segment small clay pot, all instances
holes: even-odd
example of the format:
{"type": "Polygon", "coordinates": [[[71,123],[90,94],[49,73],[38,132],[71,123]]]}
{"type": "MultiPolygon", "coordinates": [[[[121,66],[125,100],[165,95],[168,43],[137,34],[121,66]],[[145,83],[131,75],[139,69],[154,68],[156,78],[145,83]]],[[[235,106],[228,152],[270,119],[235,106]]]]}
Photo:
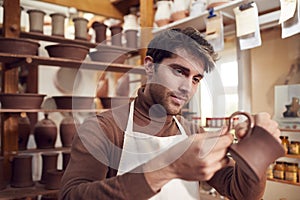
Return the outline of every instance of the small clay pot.
{"type": "Polygon", "coordinates": [[[45,194],[41,196],[41,200],[58,200],[58,194],[54,193],[55,194],[45,194]]]}
{"type": "Polygon", "coordinates": [[[74,135],[77,133],[77,129],[79,125],[79,121],[75,118],[71,116],[67,116],[61,121],[60,126],[60,137],[62,144],[63,147],[71,147],[74,135]]]}
{"type": "Polygon", "coordinates": [[[38,55],[38,49],[40,45],[38,42],[29,39],[17,38],[0,38],[0,52],[3,53],[23,54],[28,55],[38,55]]]}
{"type": "Polygon", "coordinates": [[[30,121],[26,114],[27,113],[21,113],[20,117],[18,119],[18,149],[21,150],[25,150],[27,149],[27,145],[28,143],[29,137],[31,130],[31,126],[30,121]]]}
{"type": "Polygon", "coordinates": [[[47,173],[47,180],[45,186],[46,189],[51,190],[56,190],[60,188],[61,183],[61,179],[63,175],[64,171],[65,170],[53,169],[52,170],[48,170],[47,173]]]}
{"type": "Polygon", "coordinates": [[[49,45],[45,47],[50,57],[64,58],[68,59],[77,60],[84,60],[89,51],[89,48],[81,45],[69,44],[56,44],[52,45],[49,45]]]}
{"type": "Polygon", "coordinates": [[[27,11],[28,15],[29,13],[29,26],[30,24],[29,31],[32,32],[43,33],[44,17],[46,13],[43,11],[35,9],[32,9],[27,11]]]}
{"type": "Polygon", "coordinates": [[[62,13],[52,13],[51,15],[50,13],[51,20],[52,18],[51,24],[52,28],[51,33],[52,35],[57,36],[64,37],[65,27],[65,21],[66,15],[62,13]]]}
{"type": "Polygon", "coordinates": [[[78,17],[73,19],[75,31],[75,39],[83,40],[87,40],[87,28],[88,20],[82,17],[78,17]]]}
{"type": "Polygon", "coordinates": [[[131,48],[137,48],[138,44],[137,46],[138,39],[137,35],[138,31],[134,29],[130,30],[126,30],[125,33],[126,43],[126,47],[131,48]]]}
{"type": "Polygon", "coordinates": [[[54,148],[57,137],[57,127],[55,123],[50,119],[48,119],[48,114],[45,114],[45,118],[36,123],[33,133],[35,142],[36,142],[37,148],[42,149],[54,148]]]}
{"type": "Polygon", "coordinates": [[[39,182],[42,184],[44,184],[46,183],[48,179],[47,174],[48,170],[52,170],[55,169],[56,171],[57,167],[58,153],[46,153],[42,154],[42,173],[41,178],[39,182]]]}
{"type": "Polygon", "coordinates": [[[94,22],[92,25],[93,30],[94,28],[95,34],[95,40],[97,43],[101,43],[106,44],[106,33],[107,27],[104,23],[98,22],[94,22]]]}
{"type": "Polygon", "coordinates": [[[11,184],[10,182],[11,187],[23,188],[24,187],[30,187],[34,185],[32,174],[32,155],[15,155],[12,162],[12,171],[11,184]]]}
{"type": "Polygon", "coordinates": [[[66,169],[70,159],[71,155],[71,153],[69,152],[62,152],[62,157],[63,161],[62,164],[62,169],[65,170],[66,169]]]}
{"type": "Polygon", "coordinates": [[[123,29],[121,25],[115,25],[110,27],[111,33],[111,44],[117,46],[122,46],[122,31],[123,29]]]}
{"type": "Polygon", "coordinates": [[[6,188],[7,184],[7,183],[4,177],[4,157],[0,157],[0,190],[2,190],[6,188]]]}

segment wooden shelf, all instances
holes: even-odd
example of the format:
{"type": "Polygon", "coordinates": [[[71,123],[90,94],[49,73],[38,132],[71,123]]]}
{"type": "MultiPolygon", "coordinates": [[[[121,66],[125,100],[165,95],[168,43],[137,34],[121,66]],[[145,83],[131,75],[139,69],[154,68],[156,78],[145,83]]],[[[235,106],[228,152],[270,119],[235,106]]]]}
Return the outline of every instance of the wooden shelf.
{"type": "Polygon", "coordinates": [[[28,65],[31,64],[36,65],[40,65],[57,66],[55,67],[61,66],[70,68],[85,69],[96,70],[116,72],[121,72],[125,73],[127,72],[139,74],[145,74],[145,71],[143,67],[123,64],[109,63],[89,61],[78,61],[69,59],[59,58],[42,57],[38,56],[24,55],[4,53],[0,53],[0,62],[8,63],[7,64],[6,69],[10,69],[24,65],[28,65]]]}
{"type": "Polygon", "coordinates": [[[34,197],[40,195],[53,194],[58,193],[59,190],[49,190],[45,189],[44,185],[40,184],[37,182],[34,183],[36,184],[32,187],[20,188],[14,188],[9,186],[5,189],[0,191],[0,199],[17,199],[27,197],[34,197]]]}
{"type": "Polygon", "coordinates": [[[278,179],[270,178],[267,179],[267,180],[280,183],[293,185],[298,186],[300,186],[300,183],[299,182],[295,183],[290,181],[278,179]]]}
{"type": "Polygon", "coordinates": [[[290,129],[284,128],[280,128],[280,131],[291,132],[299,132],[300,134],[300,129],[290,129]]]}
{"type": "Polygon", "coordinates": [[[54,147],[56,148],[42,149],[34,149],[20,150],[19,149],[18,154],[23,154],[38,153],[53,152],[70,152],[70,147],[54,147]]]}
{"type": "Polygon", "coordinates": [[[300,159],[300,155],[286,154],[285,157],[289,158],[300,159]]]}
{"type": "Polygon", "coordinates": [[[73,112],[71,113],[78,112],[85,112],[90,113],[92,112],[97,113],[102,112],[108,110],[106,109],[0,109],[0,113],[20,113],[24,112],[28,113],[45,112],[43,113],[60,112],[73,112]]]}

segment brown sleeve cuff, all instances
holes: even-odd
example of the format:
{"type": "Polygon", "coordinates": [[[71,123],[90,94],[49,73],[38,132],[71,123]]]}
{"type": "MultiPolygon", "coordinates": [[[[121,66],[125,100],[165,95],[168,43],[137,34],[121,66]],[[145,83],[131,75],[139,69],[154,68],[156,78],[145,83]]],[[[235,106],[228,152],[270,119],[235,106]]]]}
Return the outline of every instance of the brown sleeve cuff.
{"type": "Polygon", "coordinates": [[[126,197],[126,199],[148,199],[154,195],[156,194],[150,187],[144,176],[144,173],[127,173],[121,176],[123,177],[120,180],[121,186],[123,191],[125,191],[126,197]]]}

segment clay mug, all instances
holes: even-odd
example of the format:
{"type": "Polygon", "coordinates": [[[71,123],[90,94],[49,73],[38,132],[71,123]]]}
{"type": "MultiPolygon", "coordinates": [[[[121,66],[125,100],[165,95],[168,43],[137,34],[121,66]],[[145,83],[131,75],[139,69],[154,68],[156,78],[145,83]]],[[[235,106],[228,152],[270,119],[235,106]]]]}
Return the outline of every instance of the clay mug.
{"type": "Polygon", "coordinates": [[[43,33],[44,17],[46,13],[43,11],[35,9],[32,9],[27,11],[28,15],[29,13],[29,31],[32,32],[43,33]]]}
{"type": "Polygon", "coordinates": [[[88,20],[82,17],[77,17],[73,19],[75,32],[75,39],[83,40],[87,40],[88,32],[87,23],[88,25],[88,20]]]}
{"type": "Polygon", "coordinates": [[[30,187],[34,185],[32,174],[32,155],[16,155],[13,157],[12,164],[12,174],[11,181],[10,183],[11,187],[23,188],[24,187],[30,187]]]}
{"type": "Polygon", "coordinates": [[[65,27],[65,21],[66,15],[62,13],[52,13],[51,15],[50,13],[51,21],[51,28],[52,26],[51,33],[52,35],[57,36],[64,37],[65,27]]]}
{"type": "Polygon", "coordinates": [[[65,170],[57,169],[52,169],[47,171],[47,180],[45,184],[45,188],[49,190],[56,190],[60,188],[61,179],[63,175],[64,171],[65,170]]]}
{"type": "Polygon", "coordinates": [[[94,23],[93,21],[92,28],[94,29],[95,33],[95,39],[96,43],[101,43],[106,44],[106,34],[107,26],[103,23],[95,21],[94,23]]]}
{"type": "Polygon", "coordinates": [[[125,31],[126,45],[126,47],[131,48],[137,48],[138,44],[137,46],[138,40],[138,35],[137,37],[138,30],[134,29],[129,29],[125,31]]]}
{"type": "Polygon", "coordinates": [[[171,14],[171,7],[172,3],[171,1],[163,0],[164,1],[159,1],[156,3],[157,7],[157,9],[154,16],[155,23],[160,27],[161,26],[163,26],[169,23],[170,22],[171,14]]]}
{"type": "Polygon", "coordinates": [[[270,134],[266,132],[263,128],[254,125],[253,119],[249,113],[237,111],[230,116],[229,121],[228,131],[230,130],[233,122],[234,117],[238,115],[244,115],[248,120],[248,129],[246,135],[238,142],[232,144],[229,148],[229,152],[240,168],[251,178],[257,181],[261,179],[266,173],[268,166],[277,159],[285,155],[284,149],[280,143],[270,134]]]}
{"type": "Polygon", "coordinates": [[[60,154],[56,153],[44,153],[40,156],[42,156],[42,172],[40,181],[38,181],[42,184],[45,184],[48,180],[47,174],[48,170],[49,170],[57,169],[58,155],[60,154]]]}
{"type": "Polygon", "coordinates": [[[117,46],[122,46],[122,31],[123,29],[121,25],[119,24],[115,25],[114,25],[110,27],[111,35],[111,44],[117,46]]]}

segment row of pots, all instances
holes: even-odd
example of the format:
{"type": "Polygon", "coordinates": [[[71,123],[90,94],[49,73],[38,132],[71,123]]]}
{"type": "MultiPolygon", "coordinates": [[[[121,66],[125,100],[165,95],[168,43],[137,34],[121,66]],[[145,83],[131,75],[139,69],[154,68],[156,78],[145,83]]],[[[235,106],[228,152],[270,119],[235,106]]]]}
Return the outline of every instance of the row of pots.
{"type": "MultiPolygon", "coordinates": [[[[41,10],[34,9],[26,11],[29,15],[29,32],[43,33],[44,21],[44,17],[46,13],[41,10]]],[[[66,15],[61,13],[51,13],[50,16],[52,21],[51,24],[52,29],[51,30],[51,34],[55,36],[64,37],[65,31],[65,21],[66,15]]],[[[82,17],[73,18],[75,34],[75,39],[83,40],[87,40],[88,36],[88,20],[82,17]]],[[[107,26],[103,23],[95,21],[92,26],[95,32],[95,41],[98,43],[106,44],[106,34],[107,26]]],[[[121,24],[117,24],[110,27],[111,35],[111,45],[122,46],[122,41],[121,43],[122,38],[123,28],[121,24]]],[[[124,31],[126,40],[126,46],[130,48],[137,48],[137,35],[138,31],[135,27],[135,29],[129,29],[124,31]]]]}
{"type": "MultiPolygon", "coordinates": [[[[4,161],[3,157],[0,157],[0,190],[5,189],[9,184],[11,187],[18,188],[31,187],[35,185],[33,179],[32,166],[33,156],[28,154],[22,154],[16,155],[12,158],[11,170],[12,174],[9,183],[5,180],[4,167],[4,161]]],[[[59,153],[51,153],[41,153],[42,161],[42,171],[39,183],[44,185],[45,189],[52,190],[56,190],[60,188],[60,183],[63,173],[67,166],[70,159],[70,152],[62,152],[62,169],[57,169],[58,159],[59,153]]]]}
{"type": "MultiPolygon", "coordinates": [[[[45,114],[45,118],[37,122],[34,127],[33,132],[35,142],[38,149],[45,149],[54,148],[56,142],[58,130],[57,126],[54,121],[48,118],[48,114],[45,114]]],[[[66,117],[60,122],[59,129],[59,133],[61,141],[63,147],[70,147],[74,136],[77,131],[77,129],[80,124],[78,120],[70,115],[66,117]]],[[[18,134],[19,132],[18,140],[19,150],[26,150],[29,138],[31,131],[31,127],[29,119],[26,115],[21,115],[18,119],[18,134]]]]}

